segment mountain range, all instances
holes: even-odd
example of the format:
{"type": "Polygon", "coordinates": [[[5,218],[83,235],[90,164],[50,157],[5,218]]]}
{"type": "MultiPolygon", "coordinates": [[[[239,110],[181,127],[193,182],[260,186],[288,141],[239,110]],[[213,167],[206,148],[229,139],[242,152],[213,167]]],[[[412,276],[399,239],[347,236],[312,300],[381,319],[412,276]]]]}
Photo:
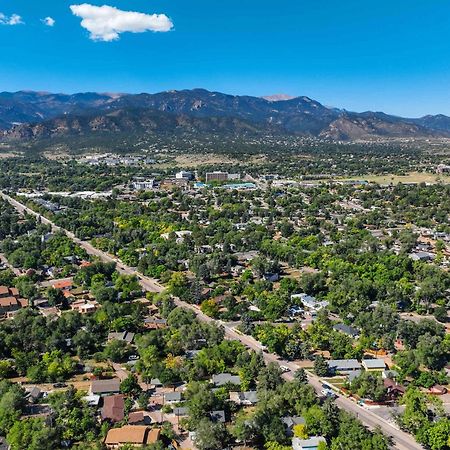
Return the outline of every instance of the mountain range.
{"type": "Polygon", "coordinates": [[[442,115],[430,115],[416,119],[403,118],[379,112],[368,112],[358,113],[327,107],[316,101],[305,96],[293,98],[284,94],[264,97],[236,96],[199,89],[170,91],[153,94],[80,93],[71,95],[29,91],[5,92],[0,93],[0,128],[3,140],[24,142],[69,137],[97,135],[101,133],[131,133],[138,134],[161,133],[225,133],[255,135],[272,134],[306,136],[334,140],[366,140],[380,138],[435,138],[450,137],[450,117],[442,115]]]}

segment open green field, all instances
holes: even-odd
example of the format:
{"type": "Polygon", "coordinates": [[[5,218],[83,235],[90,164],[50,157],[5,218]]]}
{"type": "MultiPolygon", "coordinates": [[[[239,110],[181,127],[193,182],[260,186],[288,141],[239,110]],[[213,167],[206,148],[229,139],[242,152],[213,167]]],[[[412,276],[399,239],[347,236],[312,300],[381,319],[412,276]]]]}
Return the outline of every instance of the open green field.
{"type": "Polygon", "coordinates": [[[362,180],[377,183],[381,185],[386,185],[404,183],[428,183],[432,184],[441,183],[450,184],[450,176],[446,176],[437,174],[421,172],[412,172],[407,175],[403,176],[390,174],[384,175],[369,175],[357,176],[344,179],[347,180],[362,180]]]}

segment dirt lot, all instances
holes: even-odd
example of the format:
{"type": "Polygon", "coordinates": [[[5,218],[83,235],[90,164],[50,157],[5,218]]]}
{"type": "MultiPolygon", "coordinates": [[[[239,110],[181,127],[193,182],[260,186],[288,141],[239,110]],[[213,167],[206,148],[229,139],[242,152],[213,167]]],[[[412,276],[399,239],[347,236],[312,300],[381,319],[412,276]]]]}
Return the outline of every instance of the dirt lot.
{"type": "Polygon", "coordinates": [[[370,182],[374,182],[382,185],[386,185],[404,183],[426,183],[435,184],[439,182],[450,184],[450,176],[447,176],[429,173],[419,172],[412,172],[407,175],[403,176],[393,175],[364,175],[348,178],[348,180],[365,180],[370,182]]]}

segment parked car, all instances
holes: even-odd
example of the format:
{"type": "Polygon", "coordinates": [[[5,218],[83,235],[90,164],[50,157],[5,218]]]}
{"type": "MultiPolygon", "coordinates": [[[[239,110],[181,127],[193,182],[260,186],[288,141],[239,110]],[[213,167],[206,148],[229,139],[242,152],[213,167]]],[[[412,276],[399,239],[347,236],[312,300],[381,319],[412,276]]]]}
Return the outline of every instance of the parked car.
{"type": "Polygon", "coordinates": [[[335,392],[328,386],[323,384],[322,387],[321,394],[326,397],[331,398],[335,398],[336,396],[335,392]]]}

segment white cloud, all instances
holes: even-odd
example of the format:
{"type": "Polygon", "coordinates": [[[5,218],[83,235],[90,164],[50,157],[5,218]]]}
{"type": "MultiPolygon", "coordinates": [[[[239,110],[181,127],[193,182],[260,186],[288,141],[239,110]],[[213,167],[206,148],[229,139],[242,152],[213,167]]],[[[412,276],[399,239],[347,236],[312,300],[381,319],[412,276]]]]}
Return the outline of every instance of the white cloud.
{"type": "Polygon", "coordinates": [[[119,39],[120,34],[124,32],[140,33],[148,31],[159,32],[165,32],[169,31],[173,28],[173,24],[169,18],[163,14],[148,14],[130,11],[125,11],[107,5],[97,6],[86,4],[72,5],[69,7],[74,15],[82,18],[81,26],[89,31],[91,40],[106,41],[111,41],[119,39]]]}
{"type": "Polygon", "coordinates": [[[42,20],[42,24],[43,22],[46,26],[53,27],[55,25],[56,21],[51,17],[47,17],[43,19],[42,20]]]}
{"type": "Polygon", "coordinates": [[[10,26],[22,24],[24,23],[21,16],[17,14],[13,14],[9,16],[4,15],[6,14],[0,13],[0,25],[10,25],[10,26]]]}

